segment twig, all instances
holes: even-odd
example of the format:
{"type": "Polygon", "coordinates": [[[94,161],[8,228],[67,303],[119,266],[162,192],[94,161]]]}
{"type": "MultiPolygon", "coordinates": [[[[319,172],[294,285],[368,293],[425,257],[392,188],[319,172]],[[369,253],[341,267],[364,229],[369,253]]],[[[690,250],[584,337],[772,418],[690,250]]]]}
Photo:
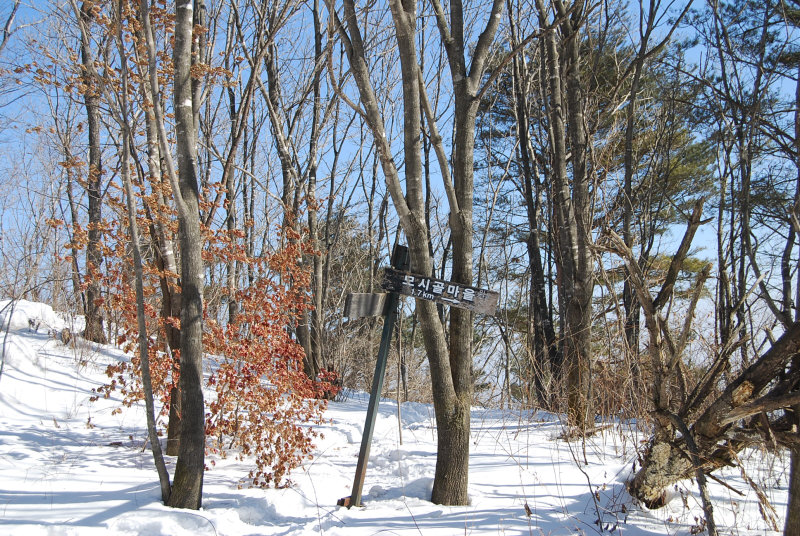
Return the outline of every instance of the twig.
{"type": "Polygon", "coordinates": [[[761,486],[760,486],[748,476],[740,459],[734,455],[740,470],[741,475],[755,493],[759,501],[759,510],[763,520],[776,532],[780,530],[777,518],[777,513],[767,497],[761,486]]]}
{"type": "Polygon", "coordinates": [[[706,473],[706,476],[721,485],[740,496],[744,496],[746,494],[736,489],[729,484],[717,477],[710,473],[706,473]]]}

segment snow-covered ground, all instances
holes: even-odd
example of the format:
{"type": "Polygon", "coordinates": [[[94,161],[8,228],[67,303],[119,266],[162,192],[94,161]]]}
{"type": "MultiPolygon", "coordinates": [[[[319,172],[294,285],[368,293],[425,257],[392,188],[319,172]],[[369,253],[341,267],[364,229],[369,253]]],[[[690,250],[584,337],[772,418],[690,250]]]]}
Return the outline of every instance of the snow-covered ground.
{"type": "MultiPolygon", "coordinates": [[[[120,405],[112,399],[89,402],[91,390],[105,380],[104,365],[124,357],[117,349],[93,347],[79,340],[73,348],[52,337],[65,323],[48,306],[18,301],[8,332],[0,331],[0,342],[5,344],[4,364],[0,378],[0,535],[214,535],[219,536],[319,534],[357,536],[378,535],[529,534],[539,536],[606,534],[635,536],[692,534],[702,514],[693,482],[675,487],[669,506],[652,512],[634,504],[624,487],[643,436],[628,428],[610,427],[585,443],[560,441],[561,425],[549,415],[477,409],[473,412],[472,450],[469,480],[471,505],[447,508],[428,502],[436,458],[433,412],[429,406],[410,403],[401,405],[402,443],[395,402],[382,401],[364,487],[363,508],[336,507],[337,499],[350,495],[369,396],[352,392],[346,401],[331,403],[314,459],[291,475],[293,485],[284,489],[255,489],[246,487],[247,463],[221,459],[205,476],[203,507],[199,512],[163,507],[151,454],[144,450],[145,418],[141,407],[114,412],[120,405]],[[40,322],[38,332],[29,327],[28,319],[40,322]]],[[[737,469],[718,475],[727,485],[711,482],[716,521],[726,536],[775,536],[759,514],[758,500],[737,469]]],[[[748,476],[763,485],[782,526],[787,497],[787,460],[751,452],[747,457],[748,476]]],[[[0,316],[3,328],[9,325],[8,308],[0,316]]]]}

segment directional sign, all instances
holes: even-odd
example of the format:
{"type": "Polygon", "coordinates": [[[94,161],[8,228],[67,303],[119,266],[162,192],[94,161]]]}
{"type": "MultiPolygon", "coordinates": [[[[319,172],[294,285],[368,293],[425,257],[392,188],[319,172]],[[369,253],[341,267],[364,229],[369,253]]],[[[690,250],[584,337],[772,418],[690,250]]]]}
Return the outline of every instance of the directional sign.
{"type": "Polygon", "coordinates": [[[425,276],[401,271],[386,267],[383,281],[381,286],[384,290],[396,292],[417,298],[433,301],[445,305],[467,309],[477,312],[491,315],[495,312],[499,298],[499,293],[425,276]]]}
{"type": "Polygon", "coordinates": [[[344,316],[351,319],[384,315],[387,301],[385,293],[351,293],[347,295],[344,310],[344,316]]]}

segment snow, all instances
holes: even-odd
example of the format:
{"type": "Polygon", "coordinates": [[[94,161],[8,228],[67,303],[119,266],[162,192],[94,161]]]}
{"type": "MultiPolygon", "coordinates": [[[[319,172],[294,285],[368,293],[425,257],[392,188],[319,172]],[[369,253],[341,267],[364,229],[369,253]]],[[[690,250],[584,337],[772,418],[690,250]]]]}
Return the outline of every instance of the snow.
{"type": "MultiPolygon", "coordinates": [[[[632,426],[613,425],[584,442],[560,440],[560,422],[550,414],[473,409],[469,506],[445,507],[429,502],[436,457],[433,408],[417,403],[402,403],[402,445],[394,400],[381,402],[364,487],[363,508],[336,507],[337,499],[350,495],[368,399],[365,393],[349,393],[345,401],[331,403],[313,460],[291,475],[292,485],[283,489],[260,489],[247,487],[248,464],[230,459],[212,459],[216,465],[205,474],[203,508],[198,511],[171,509],[161,504],[157,477],[150,452],[144,449],[145,419],[142,407],[118,409],[118,400],[89,401],[91,389],[105,381],[104,365],[126,357],[117,348],[92,346],[81,340],[69,347],[51,335],[68,324],[47,305],[19,301],[9,322],[8,307],[0,315],[9,332],[0,331],[6,343],[0,387],[0,535],[207,535],[225,536],[325,534],[330,536],[494,534],[529,534],[539,536],[602,534],[640,536],[689,534],[702,516],[696,486],[688,481],[674,488],[669,506],[652,512],[632,502],[624,486],[646,434],[632,426]],[[41,321],[37,332],[27,320],[41,321]]],[[[716,475],[730,487],[712,481],[710,489],[721,534],[740,536],[777,536],[760,517],[757,498],[736,469],[716,475]]],[[[750,477],[763,485],[782,526],[787,497],[788,459],[751,451],[744,460],[750,477]]]]}
{"type": "Polygon", "coordinates": [[[56,314],[50,306],[25,300],[13,300],[4,299],[0,301],[0,325],[4,330],[17,331],[32,327],[30,323],[39,324],[39,329],[58,331],[67,326],[64,320],[56,314]]]}

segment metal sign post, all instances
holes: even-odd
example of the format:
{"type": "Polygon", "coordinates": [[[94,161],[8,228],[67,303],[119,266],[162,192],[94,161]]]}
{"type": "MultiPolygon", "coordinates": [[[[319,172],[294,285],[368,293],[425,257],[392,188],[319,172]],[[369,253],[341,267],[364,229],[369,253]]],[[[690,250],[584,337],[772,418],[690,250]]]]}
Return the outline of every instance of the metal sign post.
{"type": "Polygon", "coordinates": [[[351,496],[340,499],[337,505],[349,507],[361,505],[361,496],[380,395],[383,383],[400,294],[490,315],[494,314],[499,298],[499,293],[466,285],[406,272],[409,264],[408,247],[396,245],[392,257],[391,268],[387,268],[381,286],[389,294],[348,294],[344,314],[349,318],[384,315],[383,330],[372,387],[353,488],[351,496]]]}
{"type": "MultiPolygon", "coordinates": [[[[382,334],[373,381],[361,445],[352,492],[350,497],[343,498],[338,501],[339,506],[361,506],[361,496],[377,413],[380,396],[382,389],[394,325],[396,319],[399,300],[399,294],[391,291],[385,299],[385,310],[382,303],[380,307],[372,307],[372,300],[365,300],[371,303],[369,311],[375,312],[379,310],[383,311],[384,321],[382,334]]],[[[396,245],[393,251],[391,266],[398,269],[407,269],[409,262],[408,249],[404,246],[396,245]]]]}

